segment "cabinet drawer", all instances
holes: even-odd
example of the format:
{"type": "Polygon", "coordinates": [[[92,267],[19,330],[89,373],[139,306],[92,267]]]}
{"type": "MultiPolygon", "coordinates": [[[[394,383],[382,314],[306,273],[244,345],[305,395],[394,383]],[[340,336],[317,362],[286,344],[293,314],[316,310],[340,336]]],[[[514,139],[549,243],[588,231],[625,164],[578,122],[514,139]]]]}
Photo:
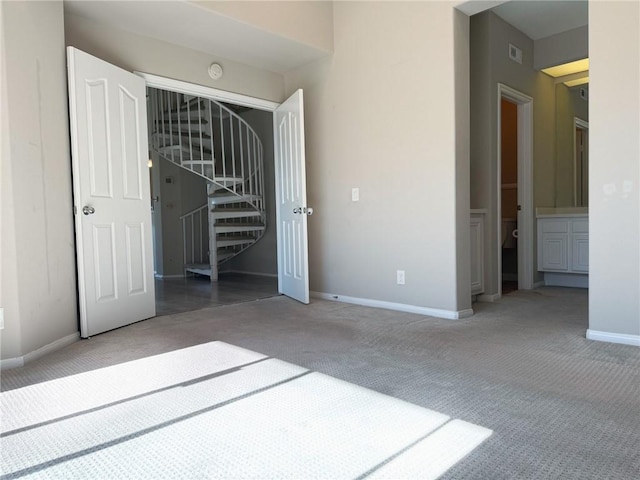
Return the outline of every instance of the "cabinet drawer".
{"type": "Polygon", "coordinates": [[[573,220],[572,223],[572,232],[575,233],[588,233],[589,230],[588,225],[588,220],[578,219],[580,220],[573,220]]]}
{"type": "Polygon", "coordinates": [[[560,220],[550,219],[544,219],[541,223],[542,229],[542,233],[568,233],[569,229],[569,222],[565,219],[560,220]]]}

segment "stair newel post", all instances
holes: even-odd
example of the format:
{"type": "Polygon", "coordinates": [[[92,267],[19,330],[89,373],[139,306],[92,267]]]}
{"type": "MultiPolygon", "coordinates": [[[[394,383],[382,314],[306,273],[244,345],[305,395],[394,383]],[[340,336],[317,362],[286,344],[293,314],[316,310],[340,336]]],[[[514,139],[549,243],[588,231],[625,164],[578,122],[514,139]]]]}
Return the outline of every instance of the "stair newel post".
{"type": "MultiPolygon", "coordinates": [[[[172,92],[167,92],[168,103],[169,107],[169,113],[168,117],[169,121],[169,134],[170,142],[169,140],[170,145],[174,145],[173,130],[173,118],[172,120],[173,103],[172,92]]],[[[175,157],[175,152],[172,148],[171,153],[171,161],[177,164],[175,157]]]]}
{"type": "Polygon", "coordinates": [[[180,112],[183,95],[179,94],[176,94],[176,102],[177,118],[178,128],[179,148],[180,156],[179,154],[180,165],[182,166],[184,161],[183,142],[182,136],[181,117],[181,112],[180,112]]]}
{"type": "Polygon", "coordinates": [[[209,244],[209,261],[211,270],[211,274],[210,278],[212,283],[218,281],[218,267],[217,244],[216,219],[214,213],[216,207],[211,200],[211,195],[214,191],[214,184],[207,182],[207,190],[209,206],[207,210],[208,214],[209,244]]]}
{"type": "MultiPolygon", "coordinates": [[[[234,120],[233,116],[229,115],[230,133],[231,155],[232,178],[236,178],[236,161],[235,150],[234,131],[233,120],[234,120]]],[[[237,187],[234,183],[233,187],[233,191],[237,193],[237,187]]]]}
{"type": "Polygon", "coordinates": [[[165,113],[164,102],[164,96],[162,92],[156,92],[156,98],[157,96],[160,111],[161,123],[157,127],[158,132],[159,134],[159,138],[162,138],[162,148],[166,147],[166,139],[164,130],[165,120],[165,116],[164,111],[165,113]]]}
{"type": "MultiPolygon", "coordinates": [[[[238,130],[240,155],[240,174],[241,178],[245,178],[244,160],[246,156],[243,148],[242,135],[242,125],[239,121],[238,130]]],[[[237,189],[234,184],[234,191],[237,191],[237,189]]],[[[247,130],[247,138],[249,132],[247,130]]],[[[246,194],[247,192],[242,191],[246,194]]],[[[234,175],[235,178],[235,172],[234,175]]]]}
{"type": "MultiPolygon", "coordinates": [[[[226,177],[226,158],[225,141],[224,130],[223,113],[222,106],[218,105],[219,114],[220,122],[220,129],[221,151],[222,177],[226,177]]],[[[215,172],[214,175],[215,177],[215,172]]]]}
{"type": "Polygon", "coordinates": [[[213,104],[211,101],[207,101],[207,107],[209,122],[209,126],[211,141],[211,158],[212,172],[211,174],[212,178],[215,178],[216,166],[215,143],[214,125],[212,116],[213,104]]]}

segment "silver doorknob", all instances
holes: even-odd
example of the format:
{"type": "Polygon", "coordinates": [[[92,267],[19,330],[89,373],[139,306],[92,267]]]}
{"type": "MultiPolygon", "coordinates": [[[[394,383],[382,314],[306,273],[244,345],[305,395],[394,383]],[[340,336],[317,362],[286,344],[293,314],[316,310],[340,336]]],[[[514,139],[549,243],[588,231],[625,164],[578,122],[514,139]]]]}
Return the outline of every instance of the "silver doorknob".
{"type": "Polygon", "coordinates": [[[295,214],[299,214],[303,213],[303,209],[301,207],[297,207],[293,209],[293,213],[295,214]]]}
{"type": "Polygon", "coordinates": [[[82,209],[83,214],[86,215],[90,215],[95,213],[95,209],[93,207],[89,206],[84,206],[82,209]]]}

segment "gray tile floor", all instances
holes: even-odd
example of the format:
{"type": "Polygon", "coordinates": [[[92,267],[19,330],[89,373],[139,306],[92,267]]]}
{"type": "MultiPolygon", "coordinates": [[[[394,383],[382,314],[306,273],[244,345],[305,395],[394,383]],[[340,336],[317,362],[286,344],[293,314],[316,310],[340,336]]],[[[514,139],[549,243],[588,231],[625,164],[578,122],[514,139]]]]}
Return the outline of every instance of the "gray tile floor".
{"type": "Polygon", "coordinates": [[[156,279],[156,310],[157,316],[170,315],[192,311],[210,307],[253,301],[278,295],[277,278],[236,273],[221,273],[218,282],[210,282],[209,277],[197,275],[184,278],[156,279]]]}

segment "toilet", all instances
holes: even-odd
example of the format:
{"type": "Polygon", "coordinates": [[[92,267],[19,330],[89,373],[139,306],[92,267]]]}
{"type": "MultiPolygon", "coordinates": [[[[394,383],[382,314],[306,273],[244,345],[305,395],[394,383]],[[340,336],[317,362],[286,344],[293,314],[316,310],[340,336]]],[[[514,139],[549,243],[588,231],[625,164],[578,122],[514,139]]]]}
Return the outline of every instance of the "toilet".
{"type": "Polygon", "coordinates": [[[517,248],[517,218],[502,218],[502,248],[517,248]]]}

